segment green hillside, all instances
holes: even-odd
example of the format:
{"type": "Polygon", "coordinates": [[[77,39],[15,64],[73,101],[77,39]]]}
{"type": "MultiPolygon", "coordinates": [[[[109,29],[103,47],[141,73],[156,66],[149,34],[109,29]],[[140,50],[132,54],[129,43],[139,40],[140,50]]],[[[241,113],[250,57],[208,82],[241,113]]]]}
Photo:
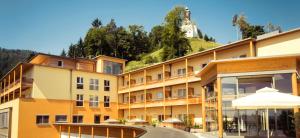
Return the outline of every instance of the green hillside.
{"type": "MultiPolygon", "coordinates": [[[[164,49],[160,49],[156,51],[145,55],[141,56],[141,60],[137,61],[131,61],[127,63],[125,70],[126,72],[129,71],[140,68],[145,67],[145,66],[157,63],[162,62],[162,50],[164,49]]],[[[220,44],[213,42],[209,42],[202,39],[196,38],[192,38],[190,39],[189,39],[191,46],[192,50],[187,53],[187,54],[191,54],[197,52],[198,52],[205,49],[210,49],[220,45],[220,44]]]]}

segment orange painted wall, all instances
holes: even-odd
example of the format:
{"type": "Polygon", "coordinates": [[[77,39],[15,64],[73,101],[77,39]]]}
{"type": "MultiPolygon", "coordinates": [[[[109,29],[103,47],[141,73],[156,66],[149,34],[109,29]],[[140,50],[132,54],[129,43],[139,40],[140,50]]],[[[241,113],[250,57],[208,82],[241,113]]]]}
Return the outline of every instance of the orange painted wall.
{"type": "Polygon", "coordinates": [[[85,102],[85,107],[74,107],[74,102],[66,100],[55,100],[33,99],[21,99],[20,101],[19,132],[19,138],[47,138],[58,137],[58,129],[52,124],[55,123],[55,115],[67,115],[68,122],[72,122],[72,115],[78,114],[83,115],[83,123],[93,123],[94,119],[94,114],[101,114],[101,121],[103,121],[103,116],[108,115],[112,118],[117,118],[118,115],[117,110],[117,103],[111,103],[111,108],[104,108],[101,102],[99,108],[93,108],[93,109],[88,106],[88,102],[85,102]],[[49,125],[36,125],[36,115],[49,115],[49,125]]]}

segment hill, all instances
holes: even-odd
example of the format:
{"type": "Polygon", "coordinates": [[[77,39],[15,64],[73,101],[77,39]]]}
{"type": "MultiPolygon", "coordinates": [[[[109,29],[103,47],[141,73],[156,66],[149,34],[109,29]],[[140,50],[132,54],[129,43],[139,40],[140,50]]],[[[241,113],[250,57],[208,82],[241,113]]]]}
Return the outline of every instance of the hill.
{"type": "MultiPolygon", "coordinates": [[[[140,60],[136,61],[138,60],[128,62],[125,69],[126,72],[129,71],[144,67],[148,65],[149,65],[161,62],[163,61],[162,58],[162,50],[164,49],[160,49],[148,54],[142,55],[141,56],[140,60]]],[[[213,42],[206,41],[202,39],[198,38],[190,38],[189,40],[191,47],[192,50],[187,53],[188,54],[190,54],[201,51],[202,50],[209,49],[213,48],[217,46],[220,46],[220,44],[213,42]]]]}
{"type": "Polygon", "coordinates": [[[0,78],[12,68],[18,63],[26,60],[35,52],[28,50],[17,50],[5,49],[0,47],[0,78]]]}

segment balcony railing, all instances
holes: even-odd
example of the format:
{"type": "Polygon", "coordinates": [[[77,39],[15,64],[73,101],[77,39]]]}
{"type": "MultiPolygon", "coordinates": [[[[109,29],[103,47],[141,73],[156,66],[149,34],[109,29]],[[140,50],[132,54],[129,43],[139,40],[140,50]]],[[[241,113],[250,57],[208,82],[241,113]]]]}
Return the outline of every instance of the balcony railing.
{"type": "MultiPolygon", "coordinates": [[[[1,93],[5,92],[18,85],[19,83],[20,85],[20,79],[16,80],[15,82],[9,83],[11,84],[4,86],[6,87],[0,90],[1,93]]],[[[22,80],[22,87],[31,87],[33,82],[33,80],[34,79],[30,78],[23,77],[22,80]]]]}

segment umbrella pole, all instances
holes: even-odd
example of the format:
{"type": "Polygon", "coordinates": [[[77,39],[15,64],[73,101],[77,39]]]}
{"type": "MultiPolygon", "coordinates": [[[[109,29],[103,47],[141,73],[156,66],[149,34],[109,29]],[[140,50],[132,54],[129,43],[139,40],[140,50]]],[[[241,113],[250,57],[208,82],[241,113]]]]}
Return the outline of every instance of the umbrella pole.
{"type": "Polygon", "coordinates": [[[267,134],[267,138],[270,138],[269,131],[269,111],[267,107],[266,112],[266,120],[267,134]]]}

